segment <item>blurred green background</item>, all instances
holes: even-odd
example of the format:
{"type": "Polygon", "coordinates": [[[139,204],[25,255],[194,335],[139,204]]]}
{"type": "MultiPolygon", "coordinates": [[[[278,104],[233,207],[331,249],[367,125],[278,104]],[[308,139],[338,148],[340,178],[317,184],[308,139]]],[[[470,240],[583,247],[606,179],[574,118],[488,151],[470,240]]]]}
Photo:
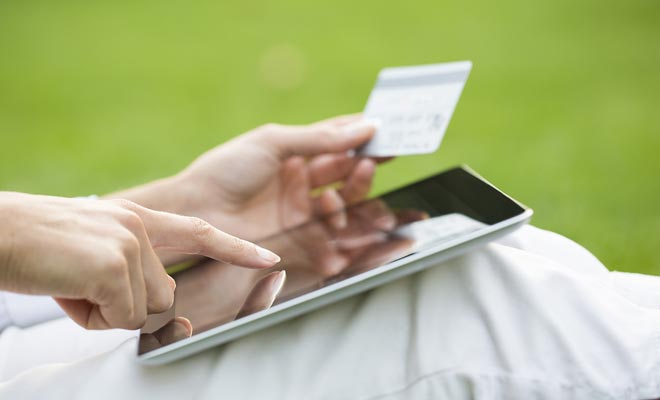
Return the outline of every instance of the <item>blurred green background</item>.
{"type": "Polygon", "coordinates": [[[107,192],[177,172],[204,150],[265,122],[300,123],[361,110],[381,67],[470,59],[475,67],[438,154],[401,158],[379,172],[376,191],[383,191],[458,163],[466,163],[536,211],[535,224],[559,232],[585,245],[612,269],[660,274],[660,258],[656,254],[660,233],[660,112],[660,1],[651,0],[460,1],[429,0],[400,2],[332,0],[230,1],[54,1],[0,1],[0,189],[71,196],[107,192]]]}

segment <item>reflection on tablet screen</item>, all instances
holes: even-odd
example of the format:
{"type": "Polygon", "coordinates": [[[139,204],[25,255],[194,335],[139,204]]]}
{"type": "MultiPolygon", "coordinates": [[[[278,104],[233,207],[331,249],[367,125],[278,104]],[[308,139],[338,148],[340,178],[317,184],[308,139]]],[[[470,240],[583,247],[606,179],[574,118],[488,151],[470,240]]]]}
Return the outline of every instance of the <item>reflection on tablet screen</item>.
{"type": "Polygon", "coordinates": [[[478,179],[468,174],[452,176],[445,173],[380,197],[354,205],[341,212],[342,227],[337,226],[337,214],[312,221],[257,242],[262,246],[277,253],[283,259],[276,267],[266,270],[253,270],[215,261],[207,261],[175,274],[177,285],[175,306],[168,312],[151,317],[142,332],[140,343],[140,354],[243,317],[375,268],[416,252],[483,228],[522,212],[522,208],[495,190],[481,183],[477,186],[469,179],[478,179]]]}

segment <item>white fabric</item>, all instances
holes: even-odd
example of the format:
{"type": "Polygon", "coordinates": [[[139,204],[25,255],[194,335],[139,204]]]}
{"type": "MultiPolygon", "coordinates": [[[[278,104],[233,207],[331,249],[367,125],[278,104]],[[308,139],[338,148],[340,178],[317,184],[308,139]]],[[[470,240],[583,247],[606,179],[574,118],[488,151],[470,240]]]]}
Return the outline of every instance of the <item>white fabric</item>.
{"type": "Polygon", "coordinates": [[[5,328],[10,325],[12,325],[12,322],[7,309],[5,302],[4,293],[0,291],[0,331],[1,331],[5,328]]]}
{"type": "Polygon", "coordinates": [[[65,316],[64,312],[50,296],[32,296],[7,292],[0,292],[0,332],[8,326],[12,325],[20,327],[28,327],[33,325],[65,316]]]}
{"type": "Polygon", "coordinates": [[[136,342],[134,331],[86,332],[64,318],[27,329],[8,328],[0,338],[0,398],[133,399],[151,398],[166,399],[459,399],[647,399],[660,397],[660,281],[654,277],[610,273],[588,252],[567,239],[528,226],[507,239],[415,275],[193,357],[160,367],[143,367],[135,362],[136,342]]]}

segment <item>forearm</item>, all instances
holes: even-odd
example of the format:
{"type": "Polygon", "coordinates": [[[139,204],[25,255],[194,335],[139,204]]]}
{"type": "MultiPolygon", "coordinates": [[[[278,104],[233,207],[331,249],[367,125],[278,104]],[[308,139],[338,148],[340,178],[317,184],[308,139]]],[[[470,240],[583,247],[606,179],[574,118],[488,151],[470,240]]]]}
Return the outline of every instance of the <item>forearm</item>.
{"type": "Polygon", "coordinates": [[[177,174],[172,176],[164,178],[138,186],[124,190],[108,194],[102,197],[104,199],[127,199],[143,206],[154,210],[163,211],[179,214],[185,214],[186,204],[185,183],[177,174]]]}
{"type": "Polygon", "coordinates": [[[150,209],[188,216],[197,217],[210,222],[218,228],[228,233],[244,236],[240,220],[223,209],[221,202],[214,202],[210,200],[208,192],[202,190],[205,185],[212,187],[213,183],[206,183],[188,175],[184,171],[178,174],[124,190],[116,192],[103,196],[104,199],[127,199],[150,209]]]}
{"type": "Polygon", "coordinates": [[[7,194],[4,192],[0,192],[0,275],[6,266],[10,257],[11,247],[11,234],[5,231],[9,224],[9,219],[10,211],[7,207],[5,199],[7,194]]]}
{"type": "MultiPolygon", "coordinates": [[[[6,292],[0,292],[0,332],[8,326],[13,325],[24,327],[65,315],[62,311],[50,297],[44,296],[28,296],[6,292]]],[[[12,284],[14,273],[11,273],[16,267],[18,259],[14,254],[16,245],[15,240],[15,228],[12,219],[17,217],[15,206],[16,200],[16,194],[7,192],[0,192],[0,290],[13,290],[17,289],[12,284]]]]}
{"type": "Polygon", "coordinates": [[[0,290],[9,290],[13,287],[11,286],[13,265],[15,261],[15,230],[12,218],[16,218],[16,211],[13,206],[15,202],[14,197],[14,193],[8,192],[0,192],[0,290]]]}

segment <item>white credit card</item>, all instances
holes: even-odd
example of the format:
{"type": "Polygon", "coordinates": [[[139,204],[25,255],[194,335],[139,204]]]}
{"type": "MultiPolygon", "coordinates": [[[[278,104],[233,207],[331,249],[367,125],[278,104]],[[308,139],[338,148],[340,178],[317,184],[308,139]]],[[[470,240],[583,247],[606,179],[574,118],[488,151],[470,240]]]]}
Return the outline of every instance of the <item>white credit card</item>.
{"type": "Polygon", "coordinates": [[[383,69],[379,74],[376,84],[370,95],[364,113],[364,117],[377,123],[378,128],[374,137],[365,145],[358,150],[358,154],[365,156],[380,157],[416,154],[431,153],[438,149],[470,72],[472,64],[469,60],[442,64],[391,68],[383,69]]]}

